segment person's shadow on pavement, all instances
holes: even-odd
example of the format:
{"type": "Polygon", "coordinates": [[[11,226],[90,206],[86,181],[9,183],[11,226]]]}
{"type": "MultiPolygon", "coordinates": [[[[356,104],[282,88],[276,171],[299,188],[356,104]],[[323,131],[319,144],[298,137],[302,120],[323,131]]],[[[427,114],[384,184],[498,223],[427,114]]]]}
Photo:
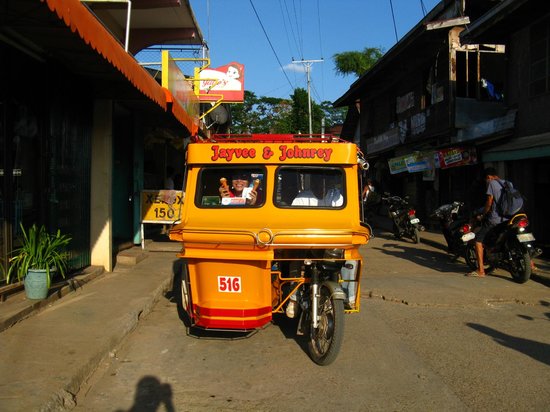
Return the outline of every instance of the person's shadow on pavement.
{"type": "MultiPolygon", "coordinates": [[[[138,382],[133,406],[126,412],[156,412],[161,405],[164,405],[166,412],[174,412],[175,410],[172,400],[172,390],[170,384],[162,384],[155,376],[145,376],[138,382]]],[[[115,412],[125,412],[120,409],[115,412]]]]}

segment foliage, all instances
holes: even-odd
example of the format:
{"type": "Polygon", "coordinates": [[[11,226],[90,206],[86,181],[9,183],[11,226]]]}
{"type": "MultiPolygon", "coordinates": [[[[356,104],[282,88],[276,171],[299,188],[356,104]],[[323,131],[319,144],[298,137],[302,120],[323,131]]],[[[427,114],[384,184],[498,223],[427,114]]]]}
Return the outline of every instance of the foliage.
{"type": "Polygon", "coordinates": [[[343,76],[354,74],[358,77],[362,76],[366,72],[383,56],[384,52],[382,48],[368,47],[361,51],[349,51],[340,53],[336,53],[333,57],[336,73],[343,76]]]}
{"type": "MultiPolygon", "coordinates": [[[[292,93],[291,100],[272,97],[257,97],[253,92],[245,91],[244,102],[240,104],[234,104],[231,108],[232,118],[231,133],[237,134],[260,133],[277,133],[284,134],[309,133],[309,126],[307,93],[306,89],[298,88],[292,93]]],[[[321,120],[324,116],[326,129],[337,123],[343,123],[345,116],[345,109],[332,107],[331,103],[327,101],[318,104],[312,101],[312,121],[313,133],[321,133],[321,120]]]]}
{"type": "Polygon", "coordinates": [[[54,234],[48,233],[43,225],[39,227],[35,224],[29,228],[27,233],[21,224],[22,235],[22,245],[13,252],[14,256],[10,260],[10,265],[7,275],[7,284],[15,272],[19,281],[25,277],[29,269],[41,269],[46,270],[49,288],[51,277],[50,277],[52,269],[58,270],[64,279],[69,255],[65,250],[69,243],[71,238],[66,235],[62,235],[59,230],[54,234]]]}

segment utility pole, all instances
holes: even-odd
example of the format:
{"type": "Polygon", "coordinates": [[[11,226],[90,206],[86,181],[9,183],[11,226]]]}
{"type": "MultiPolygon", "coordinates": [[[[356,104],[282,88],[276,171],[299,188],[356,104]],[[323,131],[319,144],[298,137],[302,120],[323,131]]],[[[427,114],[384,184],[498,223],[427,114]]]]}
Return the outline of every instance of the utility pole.
{"type": "Polygon", "coordinates": [[[309,134],[312,135],[312,121],[311,104],[310,81],[310,75],[311,67],[313,63],[322,62],[324,61],[324,59],[314,60],[294,60],[293,58],[292,63],[303,63],[306,69],[307,79],[308,108],[309,120],[309,134]]]}

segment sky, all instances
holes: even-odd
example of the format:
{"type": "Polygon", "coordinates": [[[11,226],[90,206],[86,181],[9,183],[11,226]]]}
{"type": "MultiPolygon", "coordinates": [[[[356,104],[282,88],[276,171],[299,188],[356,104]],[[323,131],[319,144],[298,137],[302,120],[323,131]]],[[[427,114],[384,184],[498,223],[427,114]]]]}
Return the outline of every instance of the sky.
{"type": "Polygon", "coordinates": [[[333,61],[333,54],[348,51],[360,51],[367,47],[378,47],[387,52],[396,42],[396,35],[400,39],[437,5],[440,0],[189,0],[194,13],[210,51],[211,67],[215,68],[235,61],[245,65],[245,89],[253,92],[258,96],[289,98],[295,87],[307,88],[306,66],[302,63],[292,63],[298,60],[324,60],[310,63],[311,97],[315,102],[334,101],[343,95],[357,78],[353,75],[343,76],[336,74],[333,61]]]}

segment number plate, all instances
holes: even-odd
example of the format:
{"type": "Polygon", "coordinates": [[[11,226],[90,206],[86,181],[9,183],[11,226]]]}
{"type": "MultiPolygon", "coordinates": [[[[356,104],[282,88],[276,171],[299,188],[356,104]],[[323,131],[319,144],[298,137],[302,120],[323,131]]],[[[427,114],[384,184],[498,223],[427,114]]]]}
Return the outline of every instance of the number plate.
{"type": "Polygon", "coordinates": [[[417,218],[414,218],[410,220],[411,225],[412,224],[416,224],[420,222],[421,221],[417,218]]]}
{"type": "Polygon", "coordinates": [[[517,234],[517,239],[521,242],[525,242],[534,241],[535,239],[533,234],[529,233],[524,233],[522,234],[517,234]]]}
{"type": "Polygon", "coordinates": [[[469,232],[465,234],[461,236],[461,238],[463,242],[467,242],[475,238],[475,233],[473,232],[469,232]]]}
{"type": "Polygon", "coordinates": [[[218,292],[229,293],[241,293],[241,277],[237,276],[218,276],[218,292]]]}

